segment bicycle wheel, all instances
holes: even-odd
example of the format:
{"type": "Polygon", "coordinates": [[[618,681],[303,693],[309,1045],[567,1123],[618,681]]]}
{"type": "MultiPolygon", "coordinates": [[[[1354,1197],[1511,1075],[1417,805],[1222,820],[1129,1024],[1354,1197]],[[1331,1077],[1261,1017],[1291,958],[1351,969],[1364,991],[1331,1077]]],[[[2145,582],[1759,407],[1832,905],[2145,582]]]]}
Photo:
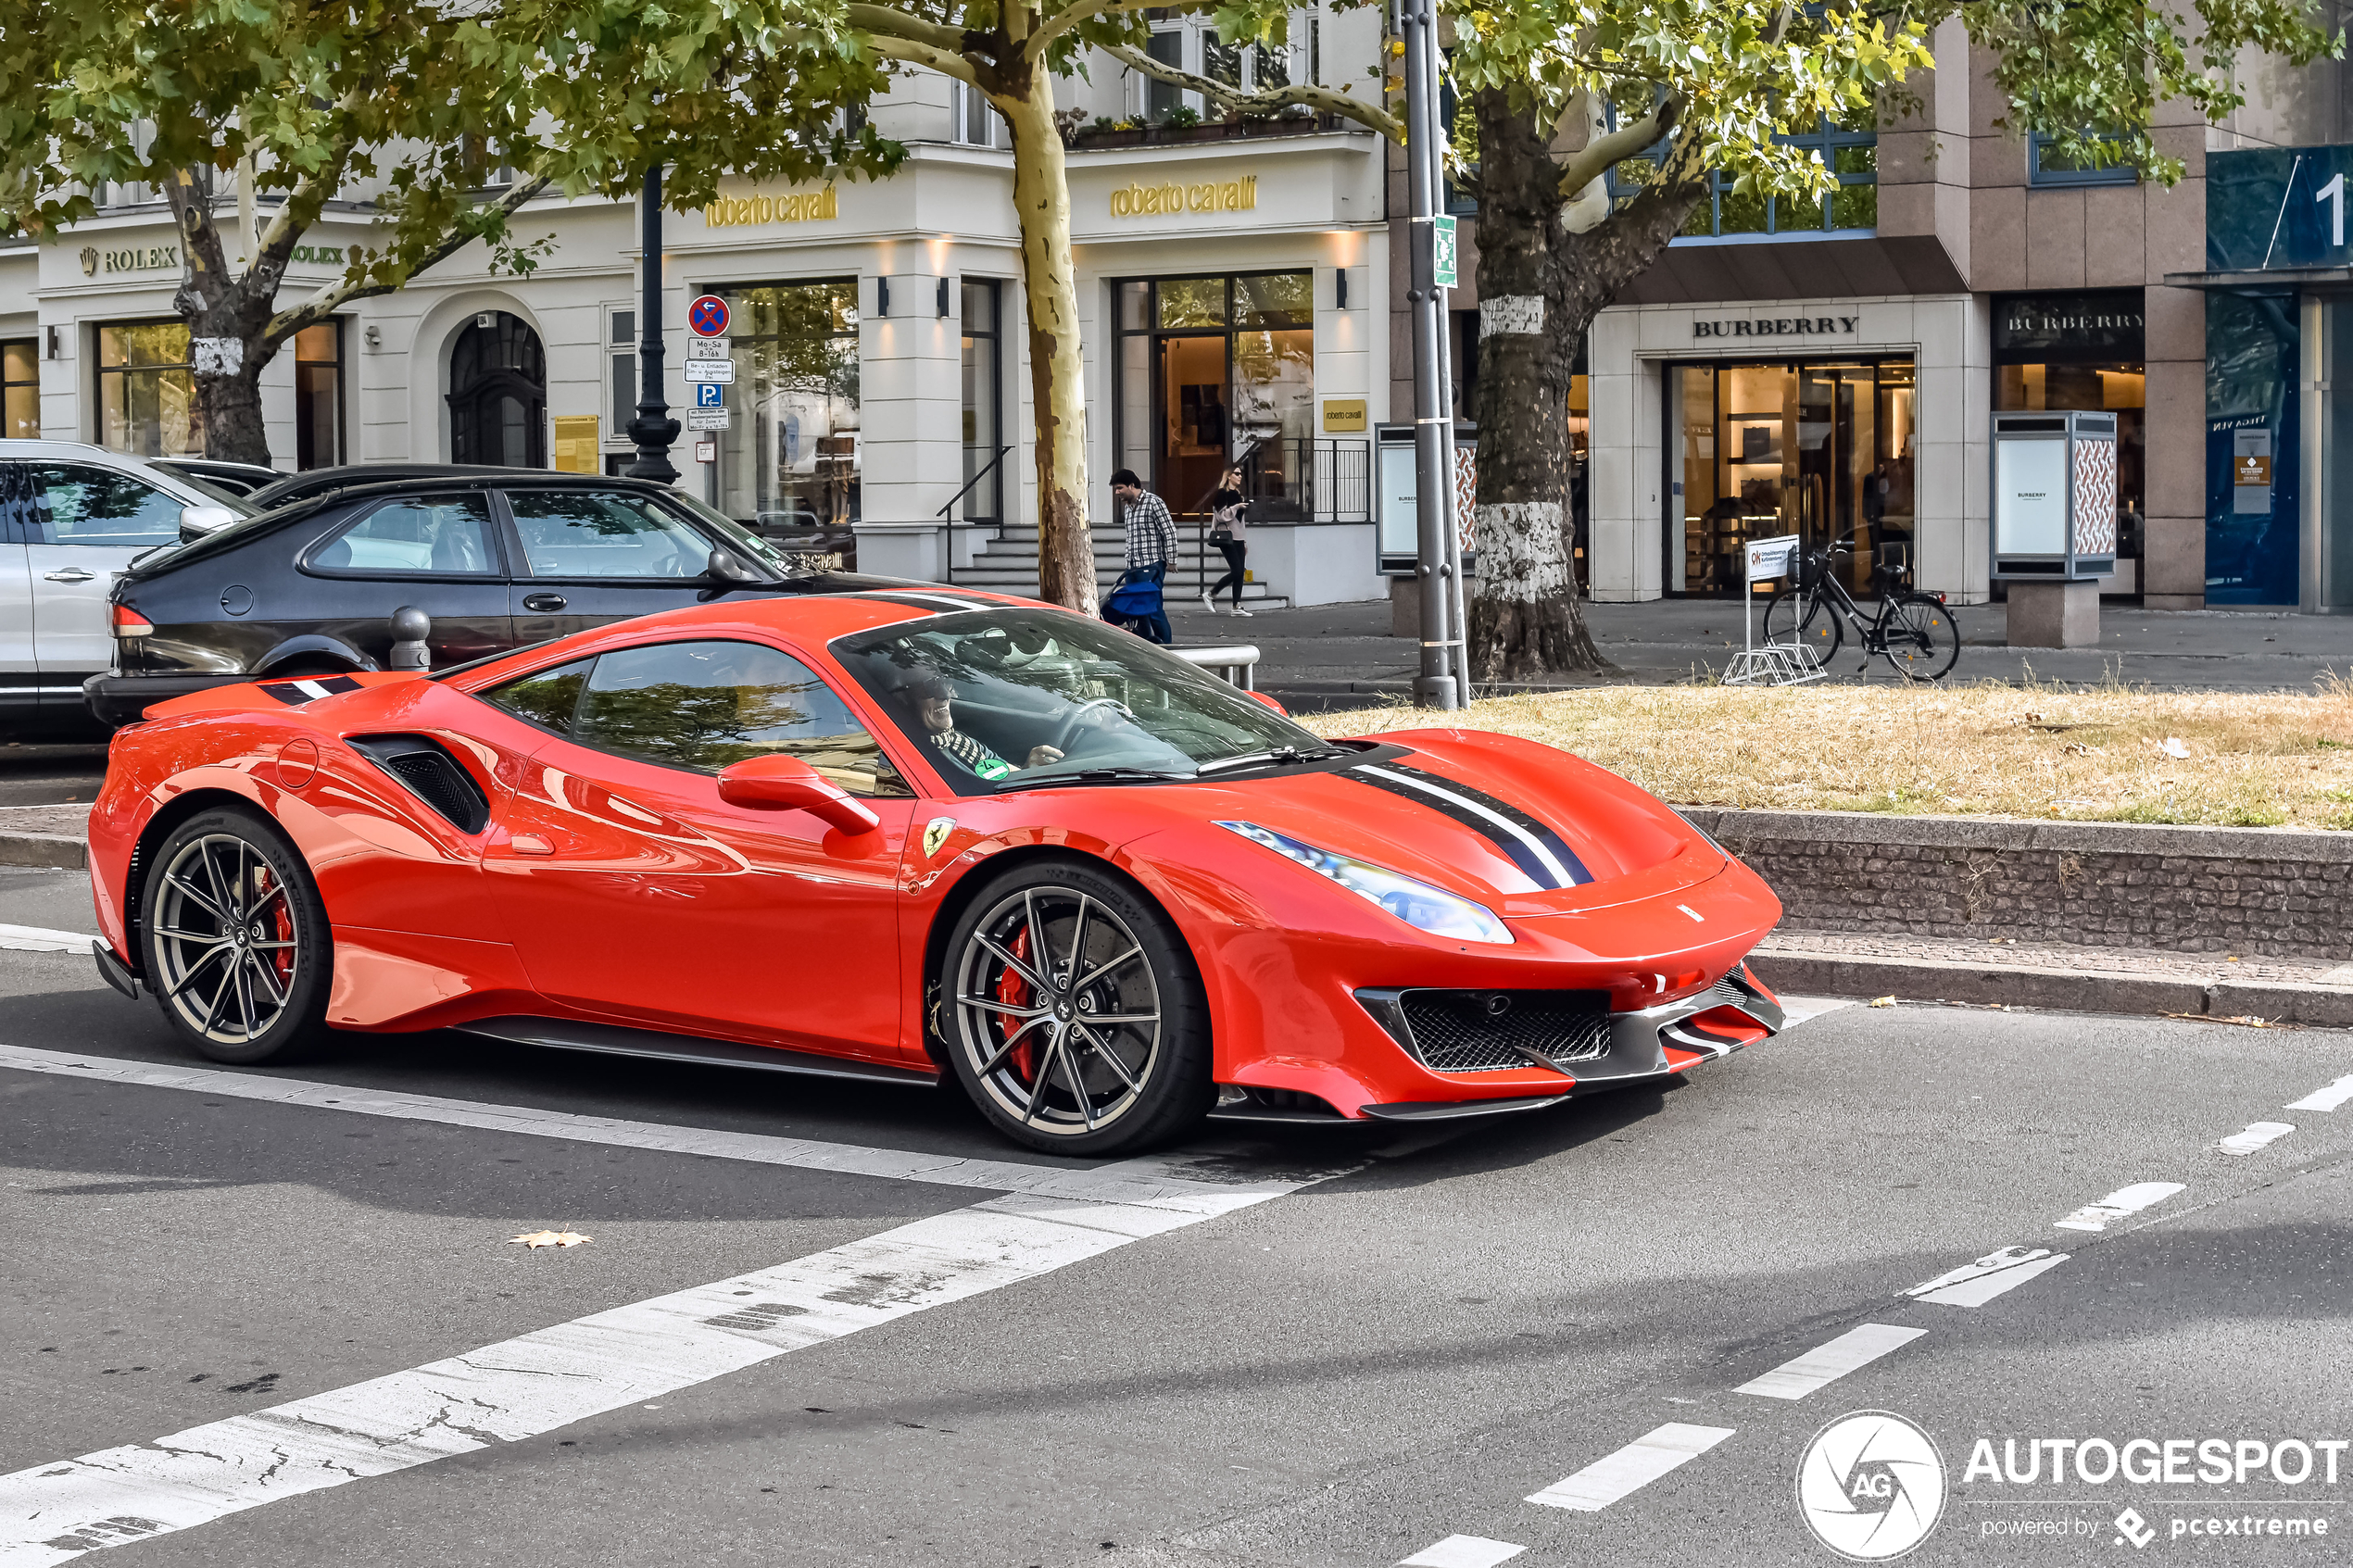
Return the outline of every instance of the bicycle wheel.
{"type": "Polygon", "coordinates": [[[1817,665],[1826,665],[1843,645],[1843,626],[1828,594],[1820,589],[1809,591],[1799,584],[1781,590],[1768,602],[1764,616],[1764,638],[1767,643],[1801,643],[1810,648],[1817,665]]]}
{"type": "Polygon", "coordinates": [[[1955,665],[1961,646],[1957,625],[1948,607],[1928,595],[1906,595],[1898,598],[1881,620],[1879,629],[1882,639],[1880,650],[1898,672],[1914,682],[1931,682],[1943,678],[1955,665]]]}

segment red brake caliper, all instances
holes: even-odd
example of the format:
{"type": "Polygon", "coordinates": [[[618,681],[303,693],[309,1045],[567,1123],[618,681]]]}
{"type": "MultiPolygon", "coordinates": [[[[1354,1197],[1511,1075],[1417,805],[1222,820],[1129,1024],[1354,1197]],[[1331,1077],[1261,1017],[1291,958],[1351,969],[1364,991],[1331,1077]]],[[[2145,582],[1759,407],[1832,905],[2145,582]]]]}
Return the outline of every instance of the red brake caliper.
{"type": "MultiPolygon", "coordinates": [[[[1031,988],[1012,965],[1005,965],[996,987],[997,999],[1009,1007],[1026,1008],[1031,1005],[1031,988]]],[[[1026,1083],[1032,1076],[1032,1044],[1026,1038],[1011,1053],[1009,1060],[1020,1079],[1026,1083]]],[[[1029,961],[1028,931],[1026,924],[1009,945],[1009,950],[1025,963],[1029,961]]],[[[1000,1039],[1011,1035],[1024,1022],[1000,1015],[1000,1039]]]]}
{"type": "MultiPolygon", "coordinates": [[[[289,901],[284,896],[274,900],[272,925],[273,940],[290,943],[294,935],[289,901]]],[[[276,948],[271,955],[282,995],[290,984],[295,959],[294,949],[290,947],[276,948]]],[[[275,885],[273,873],[265,869],[259,872],[260,892],[266,895],[275,885]]]]}

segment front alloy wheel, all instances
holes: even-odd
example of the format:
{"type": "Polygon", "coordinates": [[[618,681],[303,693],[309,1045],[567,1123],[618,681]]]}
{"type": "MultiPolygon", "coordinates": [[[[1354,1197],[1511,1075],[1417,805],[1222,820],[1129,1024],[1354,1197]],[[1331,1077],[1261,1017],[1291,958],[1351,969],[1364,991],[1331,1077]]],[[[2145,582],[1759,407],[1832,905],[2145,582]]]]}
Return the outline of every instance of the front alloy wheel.
{"type": "Polygon", "coordinates": [[[990,1121],[1031,1147],[1070,1153],[1100,1153],[1134,1148],[1165,1135],[1207,1108],[1207,1048],[1197,985],[1164,916],[1119,883],[1086,868],[1056,866],[1013,872],[985,889],[959,922],[946,957],[940,1024],[956,1074],[990,1121]]]}
{"type": "Polygon", "coordinates": [[[323,1012],[326,922],[305,867],[276,833],[245,811],[217,809],[185,822],[162,847],[146,886],[144,925],[149,983],[175,1029],[201,1053],[217,1060],[251,1064],[280,1055],[313,1034],[323,1012]]]}

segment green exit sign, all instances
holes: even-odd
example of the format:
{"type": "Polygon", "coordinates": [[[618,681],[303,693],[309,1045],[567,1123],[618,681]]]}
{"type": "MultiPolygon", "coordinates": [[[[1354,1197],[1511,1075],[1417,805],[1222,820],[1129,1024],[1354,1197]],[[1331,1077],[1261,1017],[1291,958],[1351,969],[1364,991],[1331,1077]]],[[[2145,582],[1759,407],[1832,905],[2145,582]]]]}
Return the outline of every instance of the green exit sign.
{"type": "Polygon", "coordinates": [[[1457,285],[1457,240],[1455,217],[1439,214],[1433,220],[1434,281],[1439,287],[1451,288],[1457,285]]]}

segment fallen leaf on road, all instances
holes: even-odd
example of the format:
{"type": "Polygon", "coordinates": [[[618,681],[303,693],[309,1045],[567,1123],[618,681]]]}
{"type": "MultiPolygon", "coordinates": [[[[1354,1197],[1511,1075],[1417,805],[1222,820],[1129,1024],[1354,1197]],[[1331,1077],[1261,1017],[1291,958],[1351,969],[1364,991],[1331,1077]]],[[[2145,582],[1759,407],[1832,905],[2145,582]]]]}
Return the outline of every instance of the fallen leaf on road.
{"type": "Polygon", "coordinates": [[[544,1230],[510,1237],[510,1243],[522,1244],[532,1249],[547,1247],[568,1248],[580,1245],[593,1239],[588,1236],[570,1231],[544,1230]]]}
{"type": "Polygon", "coordinates": [[[2177,737],[2169,737],[2158,743],[2158,748],[2162,754],[2176,759],[2187,759],[2191,753],[2184,743],[2177,737]]]}
{"type": "Polygon", "coordinates": [[[1871,1000],[1869,1005],[1873,1008],[1892,1008],[1897,1003],[1894,996],[1889,995],[1871,1000]]]}

